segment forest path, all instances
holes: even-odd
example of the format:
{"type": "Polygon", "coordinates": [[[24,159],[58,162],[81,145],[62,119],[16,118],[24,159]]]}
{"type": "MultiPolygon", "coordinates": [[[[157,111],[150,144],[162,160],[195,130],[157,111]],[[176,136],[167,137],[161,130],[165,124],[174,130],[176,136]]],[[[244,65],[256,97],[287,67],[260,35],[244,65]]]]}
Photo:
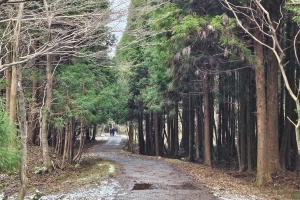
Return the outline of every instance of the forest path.
{"type": "Polygon", "coordinates": [[[149,158],[142,156],[133,156],[121,153],[126,141],[125,137],[117,136],[109,137],[106,143],[95,149],[96,153],[102,158],[115,162],[120,168],[117,176],[107,181],[107,187],[113,187],[115,192],[109,194],[103,199],[141,199],[145,200],[162,199],[166,200],[183,199],[203,199],[207,200],[218,199],[211,194],[204,188],[202,188],[186,175],[178,171],[163,161],[158,159],[149,158]]]}
{"type": "MultiPolygon", "coordinates": [[[[108,176],[107,180],[102,180],[94,185],[88,185],[84,188],[80,188],[76,191],[71,191],[67,194],[44,196],[40,199],[55,199],[93,200],[97,199],[106,200],[184,200],[216,200],[218,198],[212,194],[205,188],[198,185],[190,178],[188,176],[172,167],[167,163],[161,160],[151,157],[123,154],[122,149],[126,143],[126,138],[118,135],[109,137],[109,134],[102,134],[100,140],[108,140],[103,144],[93,147],[85,156],[99,157],[106,160],[114,162],[118,167],[118,174],[114,176],[108,176]]],[[[110,173],[114,173],[114,165],[110,165],[110,173]]]]}

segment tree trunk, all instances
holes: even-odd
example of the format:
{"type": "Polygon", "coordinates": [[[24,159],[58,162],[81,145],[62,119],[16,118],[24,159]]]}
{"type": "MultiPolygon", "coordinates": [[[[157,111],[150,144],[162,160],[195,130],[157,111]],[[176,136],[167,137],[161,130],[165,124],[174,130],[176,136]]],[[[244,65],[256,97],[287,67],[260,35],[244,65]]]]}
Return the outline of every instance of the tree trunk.
{"type": "Polygon", "coordinates": [[[169,106],[166,106],[166,119],[167,117],[166,121],[167,127],[166,126],[167,131],[166,129],[167,133],[167,150],[168,156],[171,156],[171,151],[172,153],[171,148],[172,148],[171,145],[172,147],[171,143],[172,133],[171,135],[172,131],[171,130],[172,120],[170,116],[170,113],[169,106]]]}
{"type": "Polygon", "coordinates": [[[280,170],[279,157],[279,152],[278,129],[278,76],[278,64],[274,55],[272,51],[268,49],[269,57],[268,55],[269,60],[268,71],[267,78],[268,76],[267,85],[267,123],[268,143],[268,152],[269,170],[271,174],[280,170]]]}
{"type": "Polygon", "coordinates": [[[205,152],[204,150],[205,156],[204,154],[205,159],[204,160],[204,164],[209,166],[212,167],[212,159],[211,150],[211,146],[210,137],[211,139],[210,132],[210,119],[209,112],[210,114],[209,107],[210,109],[209,102],[209,85],[208,83],[209,79],[208,74],[205,74],[204,80],[204,146],[205,152]]]}
{"type": "Polygon", "coordinates": [[[51,59],[51,55],[47,55],[47,62],[46,71],[47,83],[45,87],[46,91],[46,96],[45,105],[43,109],[42,110],[41,117],[42,115],[41,130],[41,134],[40,132],[41,137],[41,141],[43,153],[43,160],[44,170],[45,172],[49,170],[51,171],[51,162],[49,153],[48,138],[48,122],[49,114],[51,109],[52,95],[52,80],[51,67],[52,63],[51,59]]]}
{"type": "Polygon", "coordinates": [[[203,128],[202,124],[203,120],[202,113],[202,95],[200,98],[200,96],[196,98],[199,99],[195,102],[199,102],[196,106],[196,152],[195,159],[198,160],[199,160],[202,153],[203,143],[203,128]]]}
{"type": "Polygon", "coordinates": [[[67,156],[68,147],[67,149],[68,143],[68,137],[70,129],[69,123],[67,123],[65,129],[64,127],[64,131],[62,130],[60,130],[64,136],[63,152],[62,156],[62,160],[60,168],[63,169],[64,169],[65,165],[65,161],[67,156]]]}
{"type": "MultiPolygon", "coordinates": [[[[271,174],[280,170],[279,157],[279,144],[278,121],[279,117],[278,112],[278,70],[279,66],[275,56],[272,50],[269,49],[267,50],[268,56],[267,55],[268,60],[267,83],[267,123],[268,143],[268,150],[269,170],[271,174]]],[[[268,9],[270,12],[270,16],[273,21],[278,21],[278,18],[280,15],[279,11],[281,6],[278,0],[275,2],[269,2],[268,9]]],[[[272,47],[272,41],[269,37],[267,41],[272,47]]]]}
{"type": "Polygon", "coordinates": [[[131,120],[129,123],[129,130],[128,134],[129,136],[128,147],[128,151],[131,152],[133,151],[133,123],[131,120]]]}
{"type": "MultiPolygon", "coordinates": [[[[17,114],[17,98],[18,82],[17,71],[19,66],[17,65],[13,65],[11,71],[11,82],[10,86],[9,111],[9,116],[12,123],[16,122],[17,114]]],[[[22,2],[19,6],[19,9],[16,23],[14,29],[14,43],[12,49],[13,49],[12,60],[13,62],[17,62],[19,61],[20,53],[20,36],[21,22],[23,15],[24,4],[22,2]]]]}
{"type": "MultiPolygon", "coordinates": [[[[20,147],[21,152],[20,173],[21,184],[17,199],[19,200],[23,200],[26,193],[27,183],[28,183],[27,172],[27,140],[28,126],[26,118],[26,109],[24,93],[22,85],[22,75],[20,67],[18,67],[18,83],[19,103],[19,108],[20,118],[19,123],[20,127],[21,143],[21,149],[20,147]]],[[[19,9],[23,9],[23,4],[25,3],[21,3],[19,9]]]]}
{"type": "MultiPolygon", "coordinates": [[[[95,122],[93,125],[93,132],[92,137],[92,141],[95,141],[96,139],[95,140],[96,136],[96,135],[98,131],[98,126],[95,122]]],[[[72,138],[71,137],[71,139],[72,139],[72,138]]]]}
{"type": "Polygon", "coordinates": [[[254,124],[255,118],[253,114],[254,112],[255,114],[255,101],[253,97],[255,96],[255,88],[253,88],[252,79],[253,70],[248,68],[247,72],[247,76],[246,94],[246,102],[247,106],[246,111],[246,121],[247,137],[247,167],[249,172],[252,172],[253,168],[253,156],[256,148],[254,148],[256,143],[254,139],[255,131],[255,122],[254,124]]]}
{"type": "Polygon", "coordinates": [[[239,74],[240,78],[239,80],[240,84],[240,110],[239,128],[239,133],[237,133],[241,136],[239,137],[240,141],[239,140],[240,147],[240,160],[239,171],[243,172],[244,171],[246,170],[247,162],[247,153],[246,155],[247,150],[246,141],[247,143],[246,130],[246,100],[244,90],[245,92],[245,83],[246,82],[242,81],[246,79],[245,75],[244,70],[241,70],[239,74]]]}
{"type": "MultiPolygon", "coordinates": [[[[47,54],[46,59],[46,76],[47,82],[45,87],[46,93],[44,97],[46,96],[45,105],[43,109],[42,107],[41,117],[41,119],[42,117],[40,134],[41,138],[43,161],[44,172],[50,171],[52,170],[51,165],[51,161],[49,153],[48,138],[48,122],[49,114],[51,110],[52,94],[52,76],[51,72],[52,64],[52,58],[50,54],[47,54]]],[[[46,0],[43,0],[45,8],[47,13],[48,19],[48,41],[51,41],[51,20],[49,14],[48,5],[46,0]]]]}
{"type": "Polygon", "coordinates": [[[179,121],[178,116],[179,112],[178,105],[178,100],[175,100],[175,110],[174,125],[174,136],[175,144],[174,157],[175,159],[178,155],[179,147],[179,140],[178,136],[179,138],[178,129],[178,119],[179,121]]]}
{"type": "MultiPolygon", "coordinates": [[[[16,82],[17,89],[19,93],[19,112],[20,114],[19,125],[21,137],[21,149],[20,147],[21,153],[20,170],[19,172],[21,183],[20,189],[17,198],[17,200],[21,200],[25,197],[28,180],[27,177],[27,136],[28,126],[26,116],[26,109],[24,93],[22,85],[22,76],[20,66],[15,65],[15,70],[17,70],[15,73],[17,79],[16,82]]],[[[14,62],[18,61],[19,59],[19,52],[20,42],[19,37],[20,35],[21,21],[23,14],[24,7],[24,3],[20,3],[15,31],[15,44],[14,49],[15,47],[14,54],[14,62]]],[[[16,113],[15,111],[15,115],[16,117],[16,113]]],[[[11,120],[13,120],[14,121],[12,117],[11,120]]]]}
{"type": "MultiPolygon", "coordinates": [[[[256,185],[262,185],[269,182],[272,182],[272,178],[269,170],[268,169],[268,146],[267,123],[266,99],[265,88],[265,76],[263,62],[264,57],[263,52],[263,46],[255,41],[254,44],[254,53],[256,57],[258,65],[255,67],[256,81],[256,101],[257,109],[256,113],[257,117],[257,131],[258,139],[257,162],[257,168],[256,185]]],[[[263,40],[261,32],[257,28],[254,34],[256,38],[257,38],[261,41],[263,40]]]]}
{"type": "Polygon", "coordinates": [[[138,129],[139,145],[139,153],[144,155],[145,153],[145,143],[144,139],[143,126],[143,112],[142,110],[139,114],[138,123],[139,123],[138,125],[138,129]]]}
{"type": "Polygon", "coordinates": [[[159,152],[160,154],[159,149],[159,130],[158,117],[158,113],[154,113],[154,124],[155,140],[155,155],[158,156],[160,155],[159,152]]]}
{"type": "Polygon", "coordinates": [[[146,113],[148,114],[145,114],[146,127],[145,126],[146,132],[146,154],[148,155],[152,155],[151,139],[151,134],[152,136],[151,132],[150,119],[150,114],[146,113]]]}
{"type": "Polygon", "coordinates": [[[189,156],[189,100],[186,98],[185,97],[182,101],[183,106],[182,107],[182,138],[181,143],[185,153],[185,156],[189,156]]]}
{"type": "Polygon", "coordinates": [[[164,154],[164,138],[163,129],[164,119],[163,115],[165,114],[161,113],[157,116],[159,116],[158,118],[159,136],[159,154],[162,155],[164,154]]]}
{"type": "MultiPolygon", "coordinates": [[[[28,142],[32,144],[35,144],[37,129],[37,122],[36,118],[38,117],[37,114],[37,92],[38,94],[37,89],[38,83],[36,78],[35,75],[37,72],[37,59],[35,59],[35,64],[33,65],[32,74],[32,90],[31,99],[29,103],[29,107],[28,126],[28,142]]],[[[36,45],[36,48],[38,48],[38,45],[36,45]]]]}
{"type": "MultiPolygon", "coordinates": [[[[11,68],[10,68],[5,71],[6,75],[6,85],[7,83],[6,92],[6,112],[8,112],[9,114],[10,108],[10,100],[11,84],[12,72],[11,68]]],[[[12,59],[11,56],[11,52],[10,54],[9,52],[6,58],[6,62],[9,63],[13,60],[10,59],[12,59]]]]}
{"type": "Polygon", "coordinates": [[[76,162],[80,161],[83,150],[84,142],[84,125],[83,118],[80,118],[80,142],[77,154],[76,155],[73,159],[73,162],[78,161],[76,162]]]}
{"type": "Polygon", "coordinates": [[[91,139],[90,135],[91,131],[89,127],[87,127],[85,131],[86,135],[85,136],[85,140],[88,141],[91,139]]]}
{"type": "Polygon", "coordinates": [[[194,140],[195,124],[195,114],[194,107],[193,96],[190,96],[193,94],[190,94],[189,97],[189,155],[188,160],[191,162],[195,161],[194,160],[193,150],[194,144],[194,140]]]}

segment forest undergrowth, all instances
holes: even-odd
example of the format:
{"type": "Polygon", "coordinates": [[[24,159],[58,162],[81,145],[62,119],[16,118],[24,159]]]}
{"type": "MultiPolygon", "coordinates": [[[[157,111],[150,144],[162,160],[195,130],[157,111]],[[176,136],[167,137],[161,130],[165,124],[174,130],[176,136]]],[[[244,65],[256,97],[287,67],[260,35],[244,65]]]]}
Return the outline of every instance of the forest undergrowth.
{"type": "MultiPolygon", "coordinates": [[[[73,191],[80,187],[92,184],[107,177],[108,175],[107,171],[109,170],[110,162],[100,158],[90,157],[84,157],[80,163],[66,164],[65,169],[56,168],[53,172],[44,174],[38,173],[40,165],[42,167],[42,150],[40,146],[36,146],[28,145],[28,163],[27,167],[28,185],[26,196],[30,196],[39,193],[48,195],[51,194],[55,194],[64,193],[69,191],[73,191]]],[[[17,173],[13,173],[9,175],[6,175],[0,172],[0,200],[2,200],[1,195],[8,197],[12,197],[16,195],[19,189],[20,185],[19,177],[17,173]]],[[[99,141],[89,142],[85,144],[85,147],[83,155],[90,150],[91,147],[99,146],[106,141],[101,140],[99,141]]]]}

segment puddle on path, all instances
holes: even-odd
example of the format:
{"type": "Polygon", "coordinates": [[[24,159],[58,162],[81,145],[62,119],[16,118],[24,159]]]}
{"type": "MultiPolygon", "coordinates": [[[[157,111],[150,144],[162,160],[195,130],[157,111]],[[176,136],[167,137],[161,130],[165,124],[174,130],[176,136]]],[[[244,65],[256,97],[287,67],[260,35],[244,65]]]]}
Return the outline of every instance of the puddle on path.
{"type": "Polygon", "coordinates": [[[144,190],[153,189],[152,186],[152,184],[146,183],[136,183],[133,188],[132,190],[144,190]]]}
{"type": "Polygon", "coordinates": [[[145,190],[161,188],[161,189],[184,190],[196,190],[200,189],[191,183],[190,183],[187,182],[180,185],[162,185],[158,187],[156,186],[155,188],[152,184],[148,183],[136,183],[132,189],[133,190],[145,190]]]}

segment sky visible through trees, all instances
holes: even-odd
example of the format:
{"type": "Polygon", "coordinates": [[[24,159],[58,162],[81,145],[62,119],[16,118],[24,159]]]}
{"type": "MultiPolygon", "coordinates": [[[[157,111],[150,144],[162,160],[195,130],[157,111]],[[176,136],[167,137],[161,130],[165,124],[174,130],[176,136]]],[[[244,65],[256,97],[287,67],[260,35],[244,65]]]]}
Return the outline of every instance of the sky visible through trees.
{"type": "MultiPolygon", "coordinates": [[[[111,4],[111,8],[113,11],[111,12],[116,13],[114,12],[118,13],[114,15],[113,13],[112,17],[115,18],[116,16],[116,19],[112,21],[112,22],[108,24],[108,27],[111,27],[112,31],[112,35],[113,33],[115,35],[117,40],[116,45],[119,43],[125,30],[126,26],[130,1],[131,0],[110,0],[111,4]]],[[[115,55],[116,48],[114,47],[113,46],[110,50],[109,56],[112,57],[115,55]]]]}

